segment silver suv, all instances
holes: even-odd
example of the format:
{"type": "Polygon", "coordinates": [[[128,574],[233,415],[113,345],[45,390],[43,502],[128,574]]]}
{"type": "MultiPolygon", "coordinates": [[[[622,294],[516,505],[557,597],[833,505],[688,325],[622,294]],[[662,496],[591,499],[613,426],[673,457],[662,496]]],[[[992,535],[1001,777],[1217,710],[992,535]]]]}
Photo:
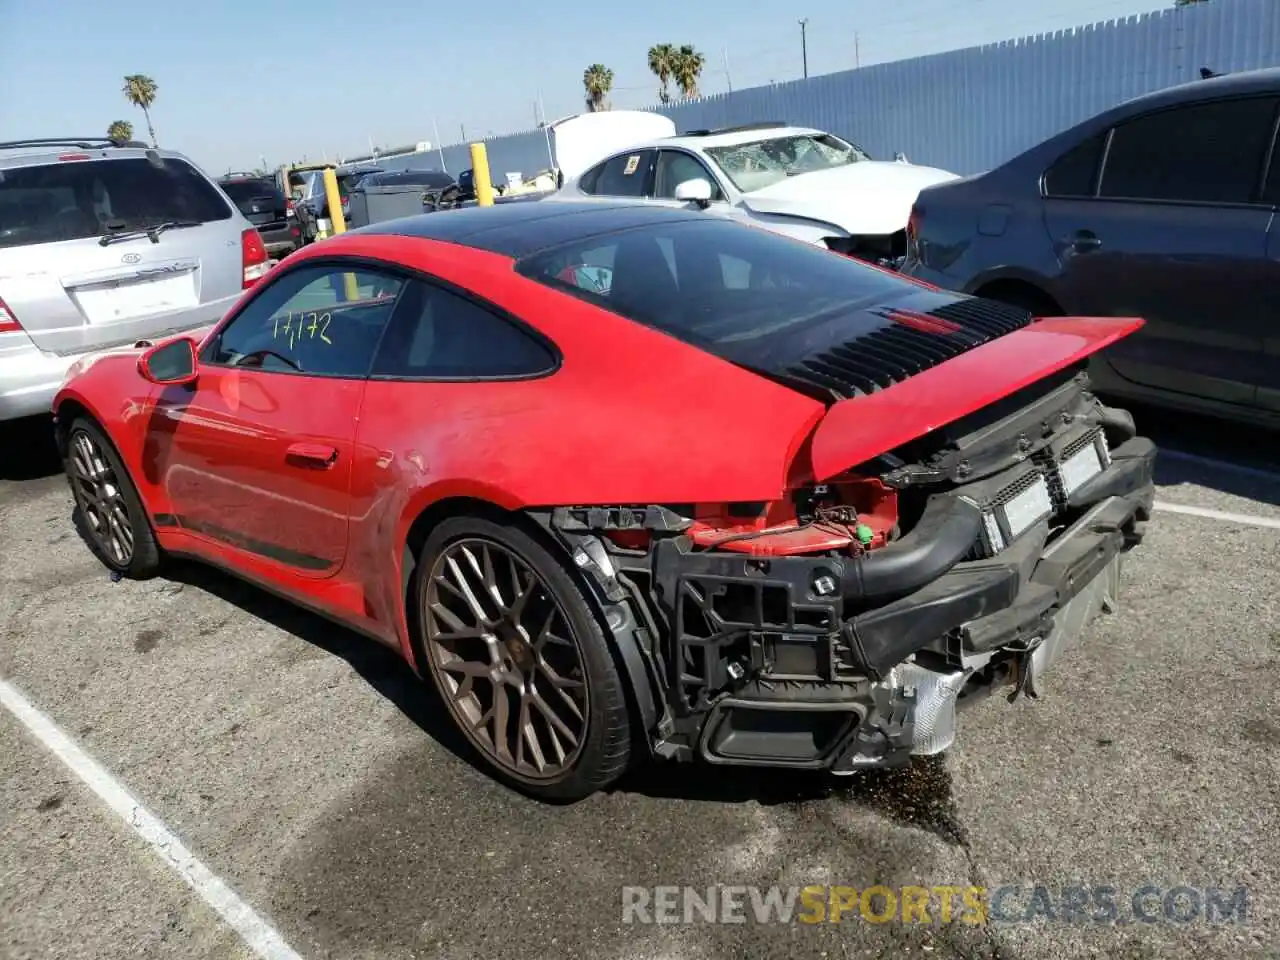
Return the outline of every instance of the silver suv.
{"type": "Polygon", "coordinates": [[[66,370],[79,355],[212,324],[269,270],[268,254],[260,236],[216,183],[180,153],[89,137],[84,140],[35,140],[0,143],[0,421],[47,412],[66,370]]]}

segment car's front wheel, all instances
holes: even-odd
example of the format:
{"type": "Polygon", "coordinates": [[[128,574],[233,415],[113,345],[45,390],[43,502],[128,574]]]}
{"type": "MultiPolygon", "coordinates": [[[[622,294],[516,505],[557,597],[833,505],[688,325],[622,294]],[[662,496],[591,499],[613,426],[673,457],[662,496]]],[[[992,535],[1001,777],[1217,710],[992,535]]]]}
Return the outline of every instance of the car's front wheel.
{"type": "Polygon", "coordinates": [[[161,556],[151,525],[136,489],[117,451],[100,427],[88,418],[80,417],[73,421],[67,432],[63,465],[75,500],[73,523],[90,548],[106,566],[124,576],[140,580],[154,574],[160,566],[161,556]]]}
{"type": "Polygon", "coordinates": [[[599,620],[564,563],[518,526],[476,517],[452,517],[435,526],[421,550],[416,587],[419,654],[452,719],[495,775],[518,790],[546,800],[574,801],[603,788],[623,773],[629,761],[630,737],[627,705],[613,657],[599,620]]]}

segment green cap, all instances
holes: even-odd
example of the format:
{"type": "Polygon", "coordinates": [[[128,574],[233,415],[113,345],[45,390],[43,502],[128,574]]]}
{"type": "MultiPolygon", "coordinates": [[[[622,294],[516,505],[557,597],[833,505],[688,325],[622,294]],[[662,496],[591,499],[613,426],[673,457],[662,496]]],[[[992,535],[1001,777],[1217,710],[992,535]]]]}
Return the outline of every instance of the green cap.
{"type": "Polygon", "coordinates": [[[863,545],[870,544],[874,537],[874,531],[868,526],[864,524],[858,524],[855,529],[855,534],[859,542],[863,545]]]}

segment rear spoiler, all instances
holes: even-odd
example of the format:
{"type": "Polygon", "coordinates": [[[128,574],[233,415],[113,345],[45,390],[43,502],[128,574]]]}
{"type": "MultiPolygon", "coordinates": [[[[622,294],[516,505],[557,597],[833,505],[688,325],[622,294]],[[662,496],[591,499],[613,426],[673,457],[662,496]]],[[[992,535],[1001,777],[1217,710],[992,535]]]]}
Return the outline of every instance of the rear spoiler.
{"type": "Polygon", "coordinates": [[[821,483],[1004,398],[1031,384],[1079,362],[1144,326],[1141,318],[1082,317],[1057,317],[1038,320],[1026,327],[1000,337],[877,392],[833,403],[808,440],[813,480],[821,483]]]}

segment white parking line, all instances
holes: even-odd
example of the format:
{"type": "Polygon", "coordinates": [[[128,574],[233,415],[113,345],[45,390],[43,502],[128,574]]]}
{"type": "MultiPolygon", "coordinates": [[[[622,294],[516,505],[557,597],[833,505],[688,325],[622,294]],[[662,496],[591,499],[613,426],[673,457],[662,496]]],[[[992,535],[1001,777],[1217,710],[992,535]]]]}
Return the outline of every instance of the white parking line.
{"type": "Polygon", "coordinates": [[[22,692],[5,680],[0,679],[0,705],[7,709],[140,837],[211,907],[234,929],[260,960],[302,960],[278,932],[203,864],[164,823],[152,814],[110,773],[77,745],[45,714],[32,704],[22,692]]]}
{"type": "Polygon", "coordinates": [[[1280,519],[1271,518],[1248,514],[1241,514],[1160,501],[1154,503],[1154,510],[1197,517],[1219,521],[1272,529],[1280,529],[1280,519]]]}
{"type": "Polygon", "coordinates": [[[1280,483],[1280,472],[1257,467],[1254,467],[1181,451],[1161,448],[1158,454],[1159,458],[1175,460],[1210,468],[1280,483]]]}

